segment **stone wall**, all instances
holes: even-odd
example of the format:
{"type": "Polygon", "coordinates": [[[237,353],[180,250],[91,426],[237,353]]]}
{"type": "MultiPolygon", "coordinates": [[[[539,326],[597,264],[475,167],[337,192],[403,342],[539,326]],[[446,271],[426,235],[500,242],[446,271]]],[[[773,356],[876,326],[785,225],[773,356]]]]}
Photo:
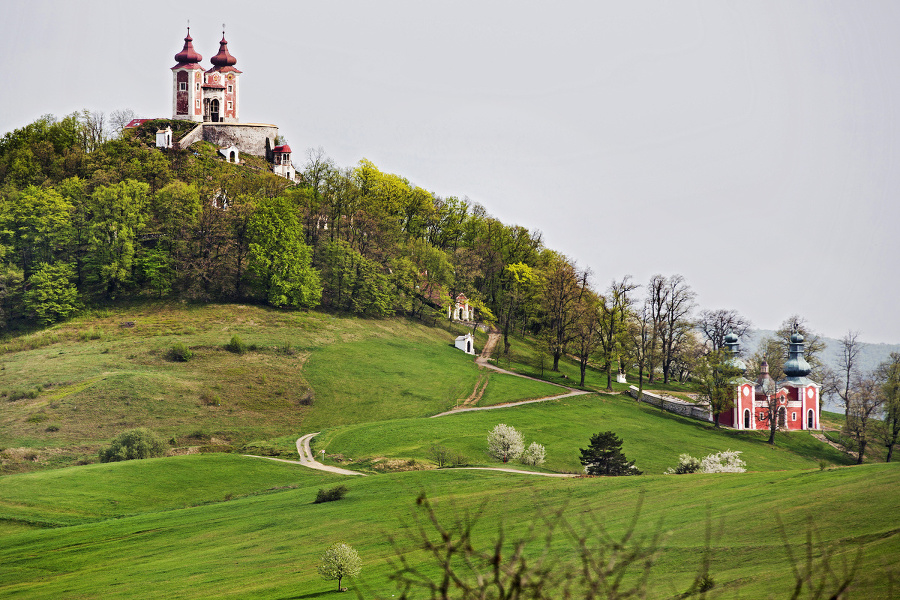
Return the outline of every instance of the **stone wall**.
{"type": "Polygon", "coordinates": [[[242,152],[269,159],[266,152],[275,146],[275,139],[278,134],[277,126],[269,124],[216,123],[203,123],[203,140],[211,143],[221,148],[226,148],[234,145],[242,152]]]}
{"type": "Polygon", "coordinates": [[[681,401],[668,399],[656,394],[645,392],[638,398],[639,392],[638,388],[634,386],[630,386],[628,393],[634,398],[638,400],[658,407],[665,411],[679,414],[686,417],[708,422],[712,422],[712,414],[708,407],[696,405],[681,401]]]}
{"type": "Polygon", "coordinates": [[[181,149],[187,148],[194,143],[202,139],[203,129],[202,124],[199,124],[191,130],[180,139],[174,142],[174,148],[181,149]]]}

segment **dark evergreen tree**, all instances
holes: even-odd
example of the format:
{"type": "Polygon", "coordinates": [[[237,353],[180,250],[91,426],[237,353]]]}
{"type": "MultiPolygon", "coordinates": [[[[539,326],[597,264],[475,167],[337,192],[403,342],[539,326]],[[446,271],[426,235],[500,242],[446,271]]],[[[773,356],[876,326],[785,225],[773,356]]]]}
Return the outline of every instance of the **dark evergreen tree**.
{"type": "Polygon", "coordinates": [[[585,449],[580,449],[581,455],[580,461],[586,468],[587,474],[592,475],[624,476],[631,475],[641,475],[642,471],[638,470],[634,465],[634,461],[628,461],[621,450],[622,442],[613,431],[606,431],[591,436],[589,447],[585,449]]]}

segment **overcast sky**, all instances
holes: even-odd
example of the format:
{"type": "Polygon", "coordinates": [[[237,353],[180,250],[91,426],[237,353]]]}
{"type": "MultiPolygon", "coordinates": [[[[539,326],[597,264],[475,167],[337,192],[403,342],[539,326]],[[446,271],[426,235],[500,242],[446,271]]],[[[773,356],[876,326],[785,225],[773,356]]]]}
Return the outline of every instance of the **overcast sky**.
{"type": "Polygon", "coordinates": [[[899,342],[900,113],[900,3],[895,1],[643,2],[530,3],[526,2],[211,2],[0,1],[0,133],[24,126],[47,112],[60,116],[84,108],[105,112],[129,107],[142,117],[171,117],[171,70],[189,19],[195,48],[209,67],[225,24],[230,50],[242,72],[241,121],[277,123],[302,165],[305,149],[320,146],[342,167],[364,158],[442,196],[468,197],[505,222],[543,231],[545,243],[592,269],[598,289],[628,273],[643,284],[655,273],[685,275],[703,308],[735,308],[761,328],[773,329],[794,312],[805,317],[813,329],[834,338],[853,328],[866,342],[899,342]]]}

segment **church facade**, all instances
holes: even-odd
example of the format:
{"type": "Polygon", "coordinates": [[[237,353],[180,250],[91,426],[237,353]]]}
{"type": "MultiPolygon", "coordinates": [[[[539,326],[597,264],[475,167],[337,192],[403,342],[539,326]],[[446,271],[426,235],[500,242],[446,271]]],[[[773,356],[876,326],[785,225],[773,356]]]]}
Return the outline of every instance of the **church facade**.
{"type": "MultiPolygon", "coordinates": [[[[784,366],[785,379],[775,382],[769,374],[767,363],[763,362],[759,376],[756,382],[744,378],[736,384],[734,407],[719,414],[719,424],[743,430],[770,430],[770,419],[776,419],[778,430],[820,430],[819,411],[821,385],[807,378],[812,369],[804,357],[805,348],[804,337],[796,331],[791,335],[788,359],[784,366]],[[774,400],[774,415],[770,415],[770,399],[774,400]]],[[[739,357],[739,348],[737,335],[727,334],[724,345],[732,352],[735,366],[746,371],[746,367],[739,357]]]]}
{"type": "Polygon", "coordinates": [[[236,68],[237,60],[231,53],[223,30],[218,52],[210,59],[211,67],[207,69],[200,64],[203,58],[196,50],[188,27],[182,50],[175,55],[176,64],[172,68],[172,118],[198,123],[195,129],[176,142],[171,142],[169,147],[185,148],[200,140],[215,144],[228,162],[240,162],[239,153],[263,157],[272,164],[275,173],[292,181],[296,181],[296,172],[292,164],[290,147],[285,144],[277,145],[278,129],[276,125],[261,123],[241,123],[240,118],[241,71],[236,68]]]}
{"type": "Polygon", "coordinates": [[[234,67],[238,60],[230,54],[223,31],[218,53],[211,58],[212,67],[208,70],[201,66],[202,57],[193,47],[189,27],[183,49],[175,55],[176,65],[171,68],[173,76],[173,118],[208,123],[239,123],[239,96],[241,71],[234,67]]]}

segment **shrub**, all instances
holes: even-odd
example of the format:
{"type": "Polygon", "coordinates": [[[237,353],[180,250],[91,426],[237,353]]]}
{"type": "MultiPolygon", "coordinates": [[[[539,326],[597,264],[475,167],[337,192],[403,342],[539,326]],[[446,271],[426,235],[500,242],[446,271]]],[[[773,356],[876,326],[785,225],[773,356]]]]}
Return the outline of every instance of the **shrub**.
{"type": "Polygon", "coordinates": [[[701,463],[700,460],[688,454],[681,454],[679,457],[679,464],[674,468],[670,468],[665,471],[664,474],[685,474],[694,473],[700,470],[701,463]]]}
{"type": "Polygon", "coordinates": [[[726,451],[706,456],[701,462],[700,469],[700,473],[742,473],[746,471],[746,464],[739,457],[742,451],[734,451],[726,450],[726,451]]]}
{"type": "Polygon", "coordinates": [[[452,451],[448,448],[444,446],[436,444],[433,444],[429,449],[429,456],[440,468],[450,463],[452,455],[452,451]]]}
{"type": "Polygon", "coordinates": [[[27,418],[27,422],[32,423],[40,423],[49,420],[49,416],[44,413],[34,413],[27,418]]]}
{"type": "Polygon", "coordinates": [[[546,455],[546,451],[544,446],[533,441],[523,453],[520,460],[524,465],[539,466],[545,462],[546,455]]]}
{"type": "Polygon", "coordinates": [[[100,450],[99,455],[101,462],[115,462],[127,460],[148,458],[162,456],[166,450],[166,443],[153,432],[145,428],[137,428],[121,433],[113,439],[110,447],[100,450]]]}
{"type": "Polygon", "coordinates": [[[490,431],[487,437],[488,447],[488,453],[493,457],[504,462],[516,459],[520,457],[524,450],[524,440],[522,434],[512,427],[504,424],[498,424],[495,428],[490,431]]]}
{"type": "Polygon", "coordinates": [[[334,501],[343,499],[349,489],[343,485],[339,485],[327,490],[321,489],[318,490],[314,503],[321,503],[334,501]]]}
{"type": "Polygon", "coordinates": [[[58,432],[60,429],[60,427],[56,425],[50,425],[46,428],[45,432],[58,432]]]}
{"type": "Polygon", "coordinates": [[[208,406],[221,406],[221,399],[218,395],[213,393],[209,391],[203,391],[200,395],[200,400],[203,405],[208,406]]]}
{"type": "Polygon", "coordinates": [[[188,362],[193,356],[193,352],[184,344],[179,342],[172,346],[169,352],[169,359],[178,362],[188,362]]]}
{"type": "Polygon", "coordinates": [[[247,350],[247,346],[243,342],[239,336],[234,335],[229,342],[225,345],[225,349],[231,352],[238,354],[244,354],[247,350]]]}

